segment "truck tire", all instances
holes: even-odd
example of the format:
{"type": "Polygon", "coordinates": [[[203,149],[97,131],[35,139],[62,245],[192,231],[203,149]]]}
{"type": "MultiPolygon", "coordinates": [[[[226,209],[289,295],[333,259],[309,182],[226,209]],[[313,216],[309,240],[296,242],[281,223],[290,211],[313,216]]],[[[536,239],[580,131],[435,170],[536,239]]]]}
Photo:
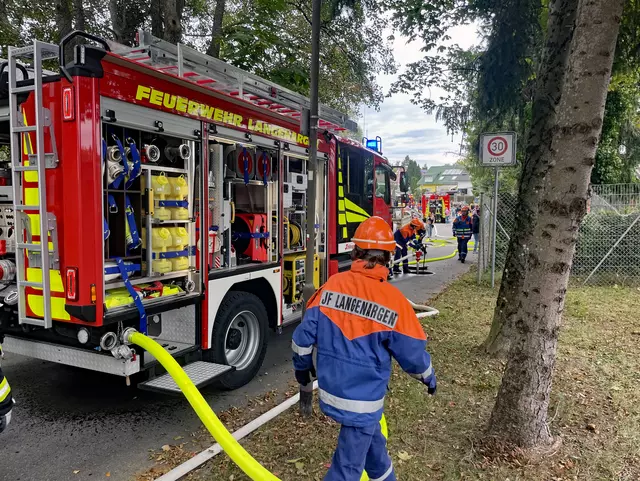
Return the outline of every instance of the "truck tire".
{"type": "Polygon", "coordinates": [[[224,389],[232,390],[243,386],[252,380],[261,368],[266,354],[268,339],[268,321],[265,306],[259,298],[251,293],[237,291],[228,293],[223,300],[217,313],[212,331],[211,348],[211,360],[216,363],[235,366],[236,370],[221,377],[218,383],[224,389]]]}

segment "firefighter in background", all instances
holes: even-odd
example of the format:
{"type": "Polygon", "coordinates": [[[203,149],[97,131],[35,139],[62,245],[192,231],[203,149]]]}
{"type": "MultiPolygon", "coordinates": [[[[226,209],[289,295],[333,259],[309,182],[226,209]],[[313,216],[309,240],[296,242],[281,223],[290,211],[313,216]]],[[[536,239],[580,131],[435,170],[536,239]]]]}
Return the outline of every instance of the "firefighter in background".
{"type": "Polygon", "coordinates": [[[469,206],[465,206],[460,209],[460,214],[453,223],[453,235],[457,237],[459,260],[464,264],[468,251],[468,243],[472,236],[472,220],[469,214],[469,206]]]}
{"type": "MultiPolygon", "coordinates": [[[[7,380],[4,376],[0,366],[0,434],[4,431],[9,424],[11,419],[11,412],[13,404],[13,401],[11,393],[11,389],[7,380]]],[[[0,359],[2,356],[2,348],[0,344],[0,359]]]]}
{"type": "Polygon", "coordinates": [[[313,347],[317,346],[317,367],[320,408],[327,415],[342,425],[331,466],[324,481],[359,481],[364,469],[372,480],[395,481],[396,477],[380,426],[385,397],[392,367],[391,358],[395,358],[404,371],[425,384],[430,395],[436,393],[436,379],[429,354],[425,351],[426,335],[410,304],[400,291],[386,281],[388,273],[387,265],[396,243],[391,230],[383,219],[374,216],[363,222],[356,231],[353,240],[355,247],[351,254],[353,263],[350,271],[334,275],[310,298],[303,321],[293,334],[293,361],[296,377],[300,384],[307,385],[315,372],[313,362],[313,347]]]}
{"type": "MultiPolygon", "coordinates": [[[[399,229],[395,232],[394,237],[396,245],[394,260],[397,260],[408,255],[408,248],[409,242],[415,239],[417,234],[422,236],[426,231],[424,223],[419,219],[413,218],[410,222],[399,229]]],[[[403,273],[409,273],[408,259],[403,260],[403,273]]],[[[396,264],[393,268],[393,273],[400,273],[400,267],[396,264]]]]}

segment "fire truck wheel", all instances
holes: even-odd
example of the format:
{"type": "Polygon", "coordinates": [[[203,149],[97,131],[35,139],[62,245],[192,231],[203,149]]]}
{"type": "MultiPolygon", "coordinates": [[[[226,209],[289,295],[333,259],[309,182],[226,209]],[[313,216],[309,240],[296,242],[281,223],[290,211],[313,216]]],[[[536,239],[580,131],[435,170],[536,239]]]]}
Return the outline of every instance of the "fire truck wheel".
{"type": "Polygon", "coordinates": [[[211,348],[211,358],[213,362],[235,366],[236,370],[221,377],[219,383],[223,388],[231,390],[236,389],[246,384],[253,379],[261,367],[266,354],[268,338],[268,320],[266,314],[266,308],[259,298],[253,294],[245,292],[230,292],[223,300],[217,314],[212,331],[211,348]]]}

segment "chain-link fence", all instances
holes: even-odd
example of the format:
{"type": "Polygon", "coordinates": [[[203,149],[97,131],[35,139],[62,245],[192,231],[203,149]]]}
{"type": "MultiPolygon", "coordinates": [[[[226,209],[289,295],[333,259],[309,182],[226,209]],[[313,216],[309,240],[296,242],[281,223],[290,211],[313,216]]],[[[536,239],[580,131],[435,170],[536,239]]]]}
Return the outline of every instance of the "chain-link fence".
{"type": "MultiPolygon", "coordinates": [[[[601,285],[640,285],[640,184],[617,184],[613,185],[593,185],[588,212],[582,223],[572,267],[572,280],[580,284],[601,285]]],[[[496,274],[500,274],[504,266],[510,238],[514,228],[517,200],[517,195],[501,193],[498,198],[498,212],[496,232],[496,274]]],[[[493,199],[491,195],[483,195],[481,210],[482,214],[481,241],[482,248],[479,260],[479,268],[481,273],[489,270],[491,266],[492,218],[493,199]]]]}

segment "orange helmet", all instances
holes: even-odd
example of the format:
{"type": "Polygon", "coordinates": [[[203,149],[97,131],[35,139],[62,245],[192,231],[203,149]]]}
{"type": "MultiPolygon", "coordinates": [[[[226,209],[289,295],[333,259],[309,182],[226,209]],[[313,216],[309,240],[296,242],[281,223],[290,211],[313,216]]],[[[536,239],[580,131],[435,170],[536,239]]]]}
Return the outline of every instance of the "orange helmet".
{"type": "Polygon", "coordinates": [[[468,212],[469,210],[469,206],[466,205],[462,207],[461,210],[463,212],[468,212]]]}
{"type": "Polygon", "coordinates": [[[417,219],[412,219],[410,223],[410,226],[417,230],[425,230],[425,226],[424,224],[421,220],[417,219]]]}
{"type": "Polygon", "coordinates": [[[356,246],[364,250],[382,250],[391,252],[395,251],[396,243],[391,229],[387,222],[380,217],[376,216],[372,216],[359,225],[352,239],[356,246]]]}

